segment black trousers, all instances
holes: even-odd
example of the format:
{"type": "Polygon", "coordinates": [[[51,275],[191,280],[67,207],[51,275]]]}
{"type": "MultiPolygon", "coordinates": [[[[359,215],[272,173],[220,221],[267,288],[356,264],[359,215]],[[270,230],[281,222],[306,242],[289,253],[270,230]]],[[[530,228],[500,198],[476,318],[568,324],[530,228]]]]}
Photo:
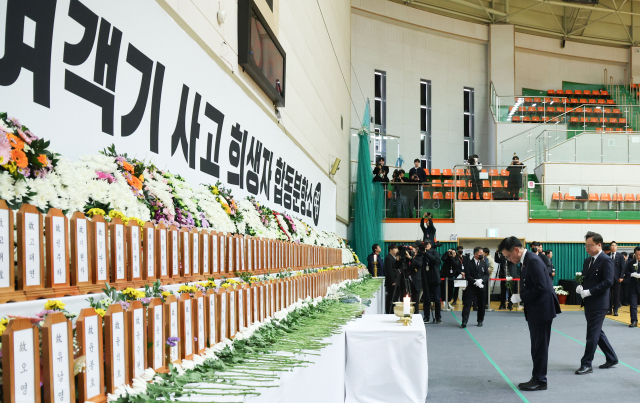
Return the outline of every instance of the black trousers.
{"type": "Polygon", "coordinates": [[[485,312],[485,302],[484,304],[486,286],[483,288],[479,288],[474,285],[469,285],[466,289],[463,302],[462,320],[464,324],[468,322],[471,305],[474,300],[476,301],[477,319],[478,322],[482,322],[484,318],[485,312]]]}
{"type": "Polygon", "coordinates": [[[621,304],[625,304],[629,305],[629,288],[630,290],[629,283],[627,283],[623,282],[621,286],[621,295],[620,293],[621,300],[621,304]]]}
{"type": "Polygon", "coordinates": [[[552,323],[553,319],[542,323],[536,324],[528,322],[531,344],[531,355],[533,363],[532,379],[536,380],[537,382],[547,384],[548,351],[550,339],[552,323]]]}
{"type": "Polygon", "coordinates": [[[617,313],[619,308],[621,305],[621,295],[622,288],[621,284],[618,279],[614,279],[614,283],[612,286],[610,296],[611,294],[611,304],[614,313],[617,313]]]}
{"type": "Polygon", "coordinates": [[[429,320],[430,316],[430,305],[432,301],[434,304],[435,317],[437,321],[441,320],[441,305],[440,284],[432,285],[424,284],[423,287],[422,301],[423,301],[424,316],[425,320],[429,320]]]}
{"type": "Polygon", "coordinates": [[[500,281],[500,306],[504,306],[506,302],[506,291],[507,293],[506,281],[500,281]]]}
{"type": "Polygon", "coordinates": [[[393,314],[393,302],[394,287],[392,286],[386,286],[385,289],[386,293],[385,298],[385,312],[388,314],[393,314]]]}
{"type": "Polygon", "coordinates": [[[629,298],[630,308],[631,322],[636,322],[638,321],[637,312],[637,305],[638,297],[637,286],[633,285],[636,287],[629,287],[629,298]]]}
{"type": "Polygon", "coordinates": [[[581,365],[588,366],[592,366],[592,362],[596,350],[598,346],[604,354],[607,362],[613,362],[617,361],[617,357],[605,334],[602,330],[602,325],[608,309],[585,309],[585,315],[587,322],[587,332],[585,349],[585,353],[581,360],[581,365]]]}
{"type": "MultiPolygon", "coordinates": [[[[448,300],[451,301],[454,297],[454,279],[452,278],[444,278],[446,279],[442,281],[440,285],[441,290],[440,291],[441,298],[444,302],[444,299],[448,297],[448,300]]],[[[458,289],[459,288],[455,288],[456,293],[458,289]]],[[[457,296],[455,297],[457,300],[457,296]]]]}

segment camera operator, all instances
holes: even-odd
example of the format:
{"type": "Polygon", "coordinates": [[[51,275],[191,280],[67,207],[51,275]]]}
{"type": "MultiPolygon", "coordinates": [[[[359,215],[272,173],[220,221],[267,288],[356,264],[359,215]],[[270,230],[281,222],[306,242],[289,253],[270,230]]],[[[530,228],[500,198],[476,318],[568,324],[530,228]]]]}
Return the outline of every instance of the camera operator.
{"type": "MultiPolygon", "coordinates": [[[[442,275],[447,279],[445,282],[448,289],[448,295],[449,301],[446,302],[452,305],[457,304],[459,289],[457,286],[454,290],[454,279],[458,277],[462,273],[463,267],[463,259],[462,255],[463,251],[463,246],[459,245],[457,250],[449,249],[442,257],[443,266],[442,275]]],[[[444,284],[442,290],[442,295],[447,295],[444,289],[444,284]]]]}
{"type": "Polygon", "coordinates": [[[523,185],[523,180],[522,173],[525,167],[525,165],[520,162],[518,156],[514,154],[511,165],[506,168],[509,174],[507,181],[507,191],[510,197],[514,200],[519,200],[520,196],[520,190],[523,185]]]}
{"type": "Polygon", "coordinates": [[[440,256],[436,249],[432,247],[430,243],[421,243],[421,250],[424,250],[422,270],[422,281],[423,297],[424,323],[429,323],[430,317],[430,306],[432,301],[434,303],[435,317],[432,323],[437,324],[441,324],[441,303],[440,286],[441,282],[440,271],[440,256]]]}
{"type": "Polygon", "coordinates": [[[417,187],[410,187],[414,195],[412,208],[411,217],[419,217],[420,208],[419,204],[422,197],[421,186],[418,186],[417,184],[427,182],[427,177],[424,169],[420,167],[420,160],[416,159],[414,162],[414,167],[410,169],[409,176],[409,182],[416,183],[416,186],[417,187]]]}
{"type": "Polygon", "coordinates": [[[394,302],[401,301],[405,295],[412,295],[412,288],[411,281],[412,283],[411,272],[416,270],[411,267],[413,258],[411,254],[411,248],[407,246],[401,245],[398,248],[398,252],[396,256],[398,260],[396,262],[395,267],[397,275],[392,300],[394,302]]]}
{"type": "Polygon", "coordinates": [[[373,182],[381,182],[388,183],[389,181],[388,174],[390,169],[385,164],[385,159],[381,156],[377,161],[376,166],[373,171],[374,179],[373,177],[373,182]]]}
{"type": "Polygon", "coordinates": [[[394,189],[396,196],[397,214],[397,218],[409,218],[408,203],[408,198],[407,194],[411,191],[410,186],[404,184],[410,182],[405,176],[405,171],[401,169],[397,171],[397,176],[394,175],[394,179],[392,183],[395,185],[394,189]]]}
{"type": "Polygon", "coordinates": [[[425,212],[421,220],[420,226],[423,233],[423,242],[429,243],[433,246],[435,245],[436,235],[436,229],[433,223],[432,216],[431,212],[425,212]],[[428,218],[427,226],[425,226],[425,218],[428,218]]]}

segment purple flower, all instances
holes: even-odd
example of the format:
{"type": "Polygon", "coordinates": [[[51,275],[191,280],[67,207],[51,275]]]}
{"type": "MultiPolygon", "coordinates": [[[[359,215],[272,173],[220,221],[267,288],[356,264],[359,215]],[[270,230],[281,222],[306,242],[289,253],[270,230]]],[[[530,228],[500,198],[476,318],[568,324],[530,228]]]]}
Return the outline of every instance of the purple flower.
{"type": "Polygon", "coordinates": [[[148,297],[143,297],[145,298],[141,298],[140,300],[142,304],[147,305],[150,303],[152,298],[148,297]]]}
{"type": "Polygon", "coordinates": [[[130,305],[129,302],[125,301],[118,301],[117,303],[121,305],[122,309],[124,310],[128,309],[130,305]]]}
{"type": "Polygon", "coordinates": [[[22,126],[18,119],[14,117],[12,117],[8,119],[10,123],[11,123],[16,127],[21,128],[22,126]]]}
{"type": "Polygon", "coordinates": [[[99,179],[103,179],[108,181],[109,184],[116,182],[116,180],[111,174],[100,171],[96,171],[96,173],[99,179]]]}
{"type": "Polygon", "coordinates": [[[31,170],[27,167],[23,168],[19,168],[18,171],[19,173],[28,178],[30,176],[31,170]]]}
{"type": "Polygon", "coordinates": [[[37,317],[41,317],[41,318],[49,314],[57,312],[58,311],[52,310],[44,310],[36,314],[37,317]]]}
{"type": "Polygon", "coordinates": [[[175,347],[177,345],[176,343],[181,339],[177,337],[169,337],[166,342],[167,345],[171,347],[175,347]]]}

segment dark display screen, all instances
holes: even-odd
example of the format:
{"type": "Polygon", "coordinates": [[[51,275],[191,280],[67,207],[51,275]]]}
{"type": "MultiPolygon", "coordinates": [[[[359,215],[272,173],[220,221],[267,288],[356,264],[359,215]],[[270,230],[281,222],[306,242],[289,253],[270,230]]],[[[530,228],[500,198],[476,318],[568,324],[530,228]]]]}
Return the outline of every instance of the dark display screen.
{"type": "Polygon", "coordinates": [[[265,28],[253,10],[251,10],[251,19],[250,46],[249,53],[250,57],[266,78],[270,84],[276,91],[279,95],[284,96],[283,80],[284,72],[284,59],[265,28]]]}

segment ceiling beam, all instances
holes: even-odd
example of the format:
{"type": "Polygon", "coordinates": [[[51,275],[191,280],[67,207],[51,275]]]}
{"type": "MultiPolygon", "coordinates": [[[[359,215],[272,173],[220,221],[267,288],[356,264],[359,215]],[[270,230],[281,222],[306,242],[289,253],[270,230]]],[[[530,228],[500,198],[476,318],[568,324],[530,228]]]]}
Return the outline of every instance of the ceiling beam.
{"type": "Polygon", "coordinates": [[[462,5],[482,11],[486,11],[488,13],[494,14],[502,16],[506,16],[506,13],[491,8],[487,8],[483,6],[463,0],[449,0],[449,3],[450,2],[462,5]]]}
{"type": "Polygon", "coordinates": [[[565,7],[573,8],[577,8],[595,11],[616,14],[620,14],[640,16],[640,13],[636,13],[625,11],[607,8],[597,7],[571,3],[562,2],[550,0],[533,0],[542,3],[543,3],[565,7]]]}

